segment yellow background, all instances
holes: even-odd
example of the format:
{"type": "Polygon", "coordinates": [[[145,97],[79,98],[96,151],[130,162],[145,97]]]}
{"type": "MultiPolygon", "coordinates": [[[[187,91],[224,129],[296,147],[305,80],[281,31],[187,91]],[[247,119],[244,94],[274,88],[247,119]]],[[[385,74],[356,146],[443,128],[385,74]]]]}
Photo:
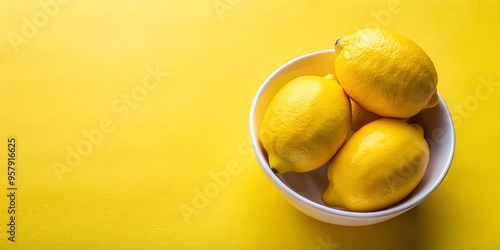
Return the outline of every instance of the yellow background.
{"type": "Polygon", "coordinates": [[[402,1],[251,1],[247,0],[107,1],[48,0],[32,1],[0,0],[0,163],[4,166],[0,172],[0,249],[329,249],[500,249],[499,153],[498,108],[500,104],[500,39],[500,2],[490,0],[402,1]],[[332,48],[336,39],[366,26],[385,27],[403,34],[418,43],[434,61],[439,75],[439,90],[451,109],[456,123],[457,145],[453,165],[442,185],[423,203],[406,214],[377,225],[356,228],[331,225],[310,218],[288,204],[261,171],[251,149],[247,122],[251,102],[261,82],[280,65],[302,54],[332,48]],[[7,139],[13,135],[17,140],[16,243],[8,242],[7,139]],[[93,132],[94,144],[86,135],[93,132]]]}

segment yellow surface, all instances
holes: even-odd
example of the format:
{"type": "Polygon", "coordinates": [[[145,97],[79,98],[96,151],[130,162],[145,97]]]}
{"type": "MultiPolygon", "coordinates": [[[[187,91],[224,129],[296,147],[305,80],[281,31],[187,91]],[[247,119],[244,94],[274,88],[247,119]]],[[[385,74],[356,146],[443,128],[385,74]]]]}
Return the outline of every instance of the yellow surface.
{"type": "Polygon", "coordinates": [[[498,132],[500,96],[499,2],[491,0],[425,1],[252,1],[238,0],[140,1],[0,0],[0,160],[4,167],[0,174],[0,249],[328,249],[499,249],[500,207],[498,132]],[[456,124],[457,144],[453,165],[443,184],[423,203],[406,214],[377,225],[355,228],[330,225],[311,219],[288,204],[262,173],[250,147],[247,123],[251,101],[260,84],[280,65],[301,54],[333,47],[335,40],[360,28],[375,25],[386,27],[413,39],[428,53],[435,63],[439,76],[438,88],[452,110],[456,124]],[[7,138],[16,137],[16,243],[8,241],[9,205],[7,174],[7,138]]]}

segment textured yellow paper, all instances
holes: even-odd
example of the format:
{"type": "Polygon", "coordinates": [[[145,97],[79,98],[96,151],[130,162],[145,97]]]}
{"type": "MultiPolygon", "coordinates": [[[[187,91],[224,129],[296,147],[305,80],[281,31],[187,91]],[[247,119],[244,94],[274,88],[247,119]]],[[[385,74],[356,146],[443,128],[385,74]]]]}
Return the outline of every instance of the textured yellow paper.
{"type": "Polygon", "coordinates": [[[1,0],[0,5],[0,182],[0,249],[407,249],[495,249],[500,247],[498,213],[500,209],[498,181],[498,121],[500,98],[499,2],[489,0],[429,1],[267,1],[227,0],[151,1],[1,0]],[[373,226],[353,228],[325,224],[308,217],[289,205],[260,171],[249,142],[247,121],[252,98],[265,78],[286,61],[305,53],[332,48],[336,39],[368,25],[386,27],[410,37],[422,47],[434,61],[439,74],[439,90],[449,105],[456,123],[457,141],[455,160],[446,179],[433,195],[415,209],[390,221],[373,226]],[[9,138],[16,139],[15,242],[8,241],[10,196],[7,167],[9,138]]]}

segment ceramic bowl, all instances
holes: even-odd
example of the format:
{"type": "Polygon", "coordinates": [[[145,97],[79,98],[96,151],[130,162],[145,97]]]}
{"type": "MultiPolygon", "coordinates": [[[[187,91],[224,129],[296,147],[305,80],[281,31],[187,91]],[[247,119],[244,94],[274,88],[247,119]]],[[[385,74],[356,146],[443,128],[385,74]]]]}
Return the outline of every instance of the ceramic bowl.
{"type": "Polygon", "coordinates": [[[255,153],[261,168],[265,175],[284,196],[286,200],[299,210],[312,217],[327,223],[350,226],[360,226],[378,223],[391,219],[408,211],[426,199],[438,187],[445,177],[452,162],[455,146],[455,138],[454,127],[451,116],[446,104],[440,94],[438,105],[433,108],[422,111],[410,120],[419,123],[425,131],[425,137],[430,147],[430,158],[427,170],[421,182],[406,198],[394,205],[382,210],[371,212],[354,212],[326,205],[320,198],[328,184],[326,172],[327,164],[316,170],[305,173],[288,173],[280,175],[273,172],[268,163],[265,151],[260,142],[259,135],[259,130],[263,116],[268,105],[277,92],[289,81],[299,76],[308,75],[325,76],[333,71],[334,50],[324,50],[303,55],[292,60],[283,65],[275,71],[263,82],[254,99],[251,107],[249,123],[251,139],[255,153]]]}

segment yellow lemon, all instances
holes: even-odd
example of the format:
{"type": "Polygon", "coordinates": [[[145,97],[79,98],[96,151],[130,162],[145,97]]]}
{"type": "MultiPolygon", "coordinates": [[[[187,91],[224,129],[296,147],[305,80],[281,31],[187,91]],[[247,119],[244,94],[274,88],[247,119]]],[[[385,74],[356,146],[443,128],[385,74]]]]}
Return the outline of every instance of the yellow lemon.
{"type": "Polygon", "coordinates": [[[343,90],[331,74],[325,77],[315,76],[301,76],[289,82],[278,92],[269,105],[264,115],[260,130],[260,136],[261,142],[267,153],[270,166],[278,173],[295,172],[306,172],[318,168],[327,162],[338,150],[345,140],[349,132],[351,124],[351,113],[349,100],[343,90]]]}
{"type": "Polygon", "coordinates": [[[351,127],[353,130],[357,130],[361,128],[363,126],[377,119],[381,118],[382,117],[365,109],[351,99],[350,98],[351,103],[352,117],[352,123],[351,127]]]}
{"type": "Polygon", "coordinates": [[[378,28],[366,28],[337,40],[335,47],[337,55],[335,63],[336,75],[339,83],[344,89],[348,96],[367,110],[385,117],[406,118],[413,116],[422,110],[436,105],[438,101],[437,88],[437,73],[433,63],[426,53],[415,43],[402,35],[386,30],[378,28]]]}
{"type": "Polygon", "coordinates": [[[402,120],[390,118],[381,118],[364,126],[352,135],[333,158],[329,165],[328,172],[329,185],[322,198],[325,203],[332,206],[343,207],[353,211],[374,211],[385,208],[398,202],[404,198],[414,189],[424,176],[429,160],[429,147],[424,138],[423,129],[417,124],[409,124],[402,120]]]}

